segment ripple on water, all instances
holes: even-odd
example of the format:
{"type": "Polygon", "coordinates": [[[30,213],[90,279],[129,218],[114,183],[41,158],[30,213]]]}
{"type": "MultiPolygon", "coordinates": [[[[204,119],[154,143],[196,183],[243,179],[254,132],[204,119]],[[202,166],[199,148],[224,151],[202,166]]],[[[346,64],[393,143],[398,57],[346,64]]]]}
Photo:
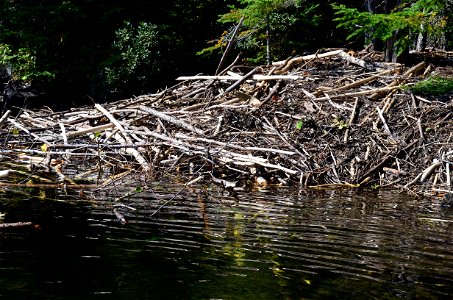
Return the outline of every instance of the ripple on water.
{"type": "MultiPolygon", "coordinates": [[[[175,188],[127,198],[122,202],[135,209],[119,209],[129,223],[121,224],[113,212],[111,202],[99,200],[90,215],[87,240],[99,243],[104,241],[116,254],[83,253],[84,260],[103,262],[106,256],[114,257],[117,262],[129,262],[132,256],[138,263],[134,266],[135,270],[158,270],[162,277],[172,281],[175,291],[180,285],[198,295],[197,299],[246,297],[250,299],[339,298],[435,298],[453,295],[453,238],[452,233],[453,217],[436,203],[387,192],[363,193],[340,191],[293,193],[287,189],[250,192],[227,193],[219,190],[206,191],[202,188],[194,188],[178,195],[179,189],[175,188]]],[[[4,262],[10,254],[1,252],[0,262],[4,262]]],[[[164,282],[156,275],[155,282],[164,282]]],[[[134,285],[124,278],[129,285],[134,285]]]]}

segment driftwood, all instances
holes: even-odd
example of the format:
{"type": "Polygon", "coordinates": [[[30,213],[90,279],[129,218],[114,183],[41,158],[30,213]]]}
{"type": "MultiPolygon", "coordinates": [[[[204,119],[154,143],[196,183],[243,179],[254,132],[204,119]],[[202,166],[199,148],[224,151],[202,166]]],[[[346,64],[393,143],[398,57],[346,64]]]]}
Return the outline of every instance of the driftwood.
{"type": "MultiPolygon", "coordinates": [[[[80,107],[70,111],[26,110],[13,120],[7,113],[0,118],[0,126],[3,147],[0,151],[0,185],[13,187],[46,186],[88,189],[95,186],[102,190],[130,177],[129,184],[151,180],[184,180],[193,184],[208,181],[231,189],[251,185],[257,180],[266,182],[267,187],[274,185],[297,185],[314,188],[388,186],[425,194],[435,191],[451,191],[451,165],[453,161],[453,144],[451,116],[452,100],[450,95],[436,97],[414,95],[403,85],[417,83],[439,68],[424,61],[411,67],[379,63],[374,52],[362,56],[339,49],[275,62],[273,66],[248,68],[232,65],[215,76],[180,76],[178,84],[157,93],[90,107],[80,107]],[[25,183],[31,177],[33,182],[25,183]]],[[[121,211],[115,210],[118,221],[127,222],[121,211]]]]}
{"type": "Polygon", "coordinates": [[[3,229],[7,228],[22,227],[26,227],[33,226],[33,223],[31,222],[17,222],[13,223],[0,223],[0,230],[3,229]]]}

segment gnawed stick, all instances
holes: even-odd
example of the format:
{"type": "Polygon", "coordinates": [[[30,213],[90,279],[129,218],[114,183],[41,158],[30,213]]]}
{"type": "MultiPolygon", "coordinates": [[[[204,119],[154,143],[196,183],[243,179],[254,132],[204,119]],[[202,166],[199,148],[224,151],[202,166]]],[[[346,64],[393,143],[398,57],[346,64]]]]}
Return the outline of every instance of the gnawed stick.
{"type": "MultiPolygon", "coordinates": [[[[387,92],[387,93],[399,88],[399,86],[390,86],[388,87],[378,88],[376,89],[363,91],[353,92],[341,94],[333,95],[329,95],[330,99],[334,100],[335,99],[351,97],[363,96],[375,93],[380,93],[387,92]]],[[[328,100],[327,95],[326,97],[322,97],[314,99],[314,100],[319,101],[323,101],[328,100]]]]}
{"type": "Polygon", "coordinates": [[[227,93],[232,91],[233,90],[237,88],[245,81],[252,76],[257,72],[258,68],[255,68],[250,71],[250,72],[246,74],[240,79],[239,80],[229,87],[222,93],[216,96],[219,96],[227,93]]]}
{"type": "Polygon", "coordinates": [[[85,128],[82,128],[76,131],[69,132],[67,133],[67,137],[71,138],[87,134],[91,133],[100,132],[110,128],[114,127],[116,126],[112,123],[107,123],[109,124],[105,124],[97,126],[85,128]]]}
{"type": "Polygon", "coordinates": [[[6,228],[19,227],[24,227],[33,226],[33,223],[31,222],[15,222],[13,223],[0,223],[0,229],[6,228]]]}
{"type": "MultiPolygon", "coordinates": [[[[124,128],[116,119],[112,114],[99,104],[97,102],[95,105],[96,110],[97,109],[107,117],[115,126],[120,132],[124,133],[125,129],[124,128]]],[[[129,139],[130,141],[130,139],[125,133],[125,139],[127,140],[129,139]]]]}
{"type": "MultiPolygon", "coordinates": [[[[122,135],[118,134],[113,135],[113,136],[116,140],[122,144],[131,143],[133,142],[126,132],[123,126],[114,118],[112,114],[109,112],[99,104],[95,104],[96,109],[97,109],[105,115],[115,126],[120,132],[121,134],[122,135]]],[[[140,164],[145,171],[149,171],[149,165],[147,161],[146,160],[137,149],[131,148],[127,148],[126,147],[125,152],[135,157],[136,161],[140,164]]]]}
{"type": "Polygon", "coordinates": [[[359,102],[359,98],[357,97],[354,104],[350,117],[348,122],[348,126],[346,129],[343,140],[344,143],[348,143],[347,142],[349,138],[349,134],[351,125],[354,123],[356,118],[358,114],[359,102]]]}
{"type": "Polygon", "coordinates": [[[389,127],[388,126],[381,110],[377,105],[376,108],[376,109],[379,117],[383,124],[384,129],[389,136],[392,136],[392,134],[389,127]]]}
{"type": "Polygon", "coordinates": [[[424,182],[432,173],[435,169],[439,168],[442,164],[442,162],[440,161],[435,161],[434,163],[427,168],[421,172],[420,182],[424,182]]]}
{"type": "Polygon", "coordinates": [[[277,92],[280,88],[283,82],[284,81],[280,80],[270,89],[270,91],[267,97],[260,103],[258,107],[260,107],[262,106],[271,100],[272,98],[277,92]]]}
{"type": "Polygon", "coordinates": [[[257,164],[266,167],[280,170],[292,175],[299,173],[299,171],[290,169],[285,167],[267,162],[267,159],[262,158],[250,155],[245,155],[232,152],[221,149],[220,152],[222,154],[226,154],[223,156],[218,158],[219,160],[227,163],[228,162],[239,165],[252,165],[257,164]]]}
{"type": "Polygon", "coordinates": [[[314,59],[319,58],[324,58],[328,57],[335,56],[344,51],[342,50],[334,50],[336,51],[332,51],[320,54],[316,54],[299,57],[294,58],[287,61],[273,62],[272,64],[275,66],[281,66],[282,64],[286,64],[285,65],[282,69],[278,70],[275,71],[276,74],[282,74],[287,72],[293,65],[304,62],[305,61],[314,59]]]}
{"type": "Polygon", "coordinates": [[[141,106],[138,108],[142,111],[152,115],[163,120],[176,125],[190,131],[200,135],[204,135],[203,131],[189,124],[184,121],[178,119],[148,107],[141,106]]]}
{"type": "MultiPolygon", "coordinates": [[[[262,75],[258,74],[256,75],[251,75],[244,79],[242,76],[221,75],[213,76],[205,75],[185,76],[181,76],[176,79],[180,81],[193,80],[229,80],[233,81],[242,80],[242,81],[249,79],[256,81],[261,81],[284,80],[296,80],[303,79],[305,76],[293,75],[262,75]]],[[[243,75],[246,76],[248,75],[243,75]]]]}
{"type": "MultiPolygon", "coordinates": [[[[406,80],[406,77],[410,77],[413,74],[421,70],[426,64],[427,63],[423,61],[418,64],[412,67],[405,72],[404,72],[402,76],[404,78],[400,79],[396,79],[386,86],[388,88],[394,87],[399,85],[406,80]]],[[[380,96],[382,92],[383,91],[375,91],[377,92],[370,96],[371,99],[378,99],[380,96]]]]}
{"type": "MultiPolygon", "coordinates": [[[[226,149],[214,149],[216,148],[210,150],[210,155],[225,163],[229,163],[228,162],[239,165],[250,165],[257,164],[269,168],[281,170],[289,174],[293,175],[299,172],[282,166],[269,163],[267,159],[256,156],[246,155],[225,150],[226,149]]],[[[206,148],[203,146],[192,145],[169,137],[155,132],[151,132],[147,133],[141,133],[145,135],[149,135],[167,142],[174,147],[180,149],[183,153],[187,153],[192,155],[197,154],[202,155],[206,155],[206,148]]]]}
{"type": "Polygon", "coordinates": [[[224,52],[218,66],[215,75],[219,74],[221,69],[222,68],[227,55],[228,55],[234,43],[234,41],[239,30],[239,29],[242,25],[244,18],[243,16],[239,21],[232,34],[230,41],[229,41],[225,51],[224,52]]]}
{"type": "MultiPolygon", "coordinates": [[[[148,171],[150,169],[149,165],[147,161],[137,149],[129,147],[128,147],[123,150],[126,152],[126,153],[132,155],[136,160],[142,167],[145,171],[148,171]]],[[[118,133],[117,133],[112,136],[121,144],[126,144],[126,140],[125,140],[123,135],[121,135],[118,133]]]]}
{"type": "Polygon", "coordinates": [[[37,135],[32,132],[31,132],[20,124],[14,120],[10,118],[8,118],[8,122],[9,122],[15,127],[23,131],[31,136],[36,139],[42,142],[48,146],[52,144],[51,143],[43,138],[37,135]]]}
{"type": "Polygon", "coordinates": [[[376,68],[373,64],[360,59],[352,56],[345,52],[346,51],[341,51],[338,55],[343,59],[350,63],[357,65],[369,70],[375,70],[376,68]]]}
{"type": "Polygon", "coordinates": [[[226,143],[210,139],[209,139],[194,137],[187,136],[183,134],[177,133],[174,137],[187,140],[205,142],[209,144],[216,144],[223,147],[228,147],[239,150],[250,151],[264,152],[277,153],[287,155],[292,155],[296,154],[295,152],[271,148],[251,147],[246,147],[230,143],[226,143]]]}
{"type": "Polygon", "coordinates": [[[386,70],[374,75],[351,83],[337,88],[329,88],[321,87],[320,90],[322,91],[315,92],[314,95],[318,96],[325,92],[331,93],[336,92],[340,92],[342,91],[351,89],[364,84],[372,82],[376,80],[385,75],[389,74],[395,70],[386,70]]]}
{"type": "Polygon", "coordinates": [[[9,116],[11,112],[11,110],[7,110],[2,116],[0,119],[0,124],[2,124],[9,116]]]}

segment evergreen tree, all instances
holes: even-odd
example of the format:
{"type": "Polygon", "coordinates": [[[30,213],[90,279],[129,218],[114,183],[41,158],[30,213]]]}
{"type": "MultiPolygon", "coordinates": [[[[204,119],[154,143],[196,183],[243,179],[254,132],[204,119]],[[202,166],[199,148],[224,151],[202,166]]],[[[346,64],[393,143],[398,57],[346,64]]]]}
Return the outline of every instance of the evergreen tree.
{"type": "MultiPolygon", "coordinates": [[[[323,31],[326,27],[320,26],[323,20],[323,15],[320,8],[324,6],[317,1],[301,0],[240,0],[238,6],[231,6],[230,12],[222,15],[219,21],[224,24],[232,23],[234,25],[238,23],[240,19],[244,20],[239,34],[237,40],[237,47],[243,51],[249,52],[251,62],[265,62],[270,63],[270,60],[289,56],[301,49],[310,50],[316,46],[316,38],[325,35],[313,34],[317,31],[323,31]]],[[[204,53],[214,51],[224,46],[231,37],[231,32],[226,31],[214,46],[205,49],[204,53]]]]}
{"type": "Polygon", "coordinates": [[[378,11],[375,1],[367,1],[368,5],[371,11],[360,11],[356,8],[351,8],[344,5],[333,5],[337,16],[335,20],[339,23],[338,27],[346,28],[352,32],[347,39],[366,36],[372,39],[380,40],[386,43],[386,61],[397,61],[399,56],[408,51],[410,47],[414,45],[419,33],[423,33],[433,36],[439,36],[443,34],[451,21],[448,17],[448,13],[450,9],[448,1],[442,0],[395,1],[386,0],[381,7],[382,13],[375,13],[378,11]]]}

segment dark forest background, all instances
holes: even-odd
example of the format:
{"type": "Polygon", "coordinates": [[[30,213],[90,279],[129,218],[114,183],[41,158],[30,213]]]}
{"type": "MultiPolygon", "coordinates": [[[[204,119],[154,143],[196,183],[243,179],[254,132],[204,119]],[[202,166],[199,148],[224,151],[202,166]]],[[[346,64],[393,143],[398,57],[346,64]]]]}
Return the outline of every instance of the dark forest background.
{"type": "MultiPolygon", "coordinates": [[[[449,48],[450,33],[449,1],[375,1],[371,0],[363,1],[344,0],[334,1],[271,1],[267,0],[247,1],[208,0],[161,1],[129,0],[80,0],[76,1],[46,0],[2,0],[0,6],[0,65],[2,69],[2,82],[4,86],[11,81],[32,86],[34,93],[42,94],[37,103],[61,108],[98,102],[110,101],[158,91],[174,84],[174,79],[181,75],[214,74],[233,30],[240,18],[247,17],[234,48],[228,56],[229,62],[242,53],[242,63],[266,63],[266,32],[270,33],[271,49],[271,60],[280,60],[330,47],[345,47],[351,49],[361,49],[369,42],[376,42],[376,48],[385,47],[385,43],[378,44],[375,39],[388,40],[388,36],[379,31],[379,24],[388,21],[377,20],[374,28],[355,32],[354,28],[365,28],[359,22],[366,23],[365,15],[358,17],[357,12],[389,14],[402,11],[420,2],[425,2],[433,6],[430,11],[438,11],[439,23],[446,42],[443,46],[449,48]]],[[[394,35],[405,28],[383,28],[394,35]]]]}

